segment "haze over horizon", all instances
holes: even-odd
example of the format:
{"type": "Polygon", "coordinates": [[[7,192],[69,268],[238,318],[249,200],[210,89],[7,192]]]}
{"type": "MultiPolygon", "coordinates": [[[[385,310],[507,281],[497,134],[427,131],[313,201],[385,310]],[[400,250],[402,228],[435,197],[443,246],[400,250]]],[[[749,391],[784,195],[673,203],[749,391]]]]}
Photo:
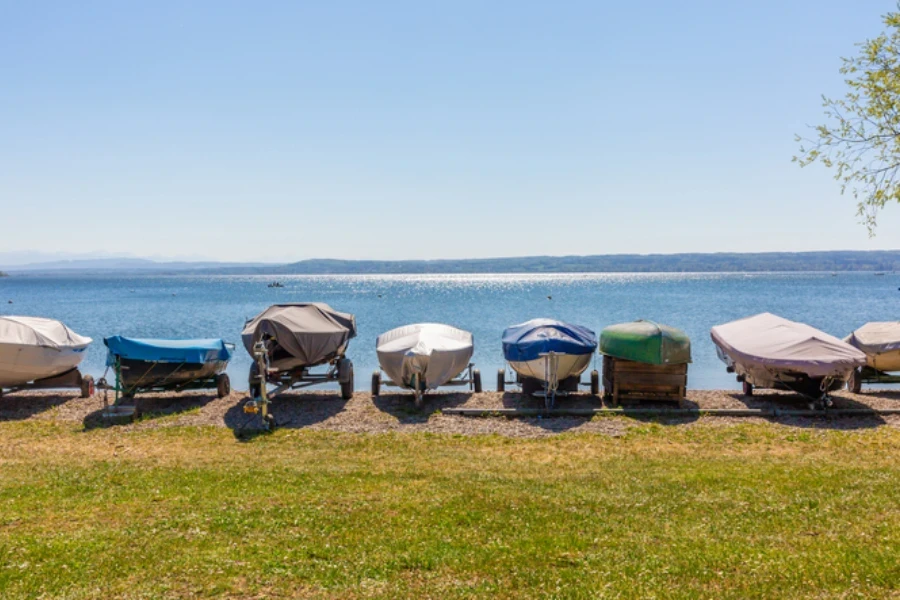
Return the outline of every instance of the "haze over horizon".
{"type": "Polygon", "coordinates": [[[4,4],[0,21],[0,125],[5,142],[0,149],[0,199],[6,224],[0,253],[36,252],[251,262],[292,262],[310,258],[401,260],[623,254],[900,249],[900,207],[890,206],[882,213],[876,239],[869,239],[850,196],[841,196],[831,173],[819,167],[801,169],[789,160],[797,150],[794,135],[823,120],[819,95],[842,96],[840,58],[882,31],[881,15],[897,6],[890,1],[779,3],[771,0],[744,6],[702,2],[625,5],[460,2],[441,7],[405,2],[299,6],[285,2],[252,7],[235,3],[123,5],[112,3],[4,4]]]}

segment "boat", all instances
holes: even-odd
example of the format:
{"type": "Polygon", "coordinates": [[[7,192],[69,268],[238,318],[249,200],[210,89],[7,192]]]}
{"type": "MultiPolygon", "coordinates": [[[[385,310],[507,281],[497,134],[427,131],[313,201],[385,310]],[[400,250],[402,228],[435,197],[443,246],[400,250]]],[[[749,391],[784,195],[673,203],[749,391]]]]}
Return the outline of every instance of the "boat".
{"type": "Polygon", "coordinates": [[[448,325],[435,323],[418,323],[395,328],[380,335],[376,340],[376,351],[381,368],[390,380],[382,381],[381,372],[377,370],[373,373],[372,394],[378,397],[381,385],[393,385],[414,391],[417,405],[421,402],[421,393],[446,385],[468,385],[475,393],[482,392],[480,372],[472,366],[471,359],[474,349],[472,333],[448,325]],[[463,379],[458,377],[468,369],[468,376],[463,379]]]}
{"type": "Polygon", "coordinates": [[[252,400],[245,405],[245,411],[262,414],[264,428],[271,428],[275,423],[267,408],[269,398],[287,390],[335,382],[340,384],[342,399],[352,398],[354,386],[353,364],[345,355],[349,342],[357,334],[355,317],[351,314],[339,312],[323,302],[274,304],[246,323],[242,332],[243,344],[253,360],[248,379],[252,400]],[[319,366],[326,366],[325,373],[314,373],[309,370],[319,366]],[[277,387],[270,392],[265,384],[272,384],[277,387]]]}
{"type": "Polygon", "coordinates": [[[601,331],[599,346],[601,354],[619,359],[654,365],[683,364],[691,363],[691,347],[689,337],[681,330],[646,320],[639,320],[633,322],[618,324],[607,327],[601,331]]]}
{"type": "Polygon", "coordinates": [[[770,313],[760,314],[713,327],[710,332],[719,357],[726,365],[727,371],[736,373],[746,395],[752,395],[754,388],[766,388],[792,391],[812,400],[811,407],[831,406],[828,392],[838,389],[845,383],[856,368],[865,365],[866,357],[860,350],[837,338],[803,323],[794,322],[770,313]]]}
{"type": "Polygon", "coordinates": [[[221,339],[144,339],[119,336],[111,336],[103,340],[108,349],[107,366],[113,369],[116,375],[116,402],[120,395],[127,399],[133,398],[135,394],[156,391],[196,389],[216,389],[219,399],[230,394],[230,380],[225,371],[233,355],[234,345],[225,342],[221,339]]]}
{"type": "Polygon", "coordinates": [[[608,326],[601,331],[599,349],[603,357],[603,378],[604,396],[616,406],[622,398],[644,400],[680,402],[686,398],[687,375],[688,365],[691,361],[691,345],[689,337],[680,329],[644,320],[608,326]]]}
{"type": "MultiPolygon", "coordinates": [[[[597,347],[597,337],[593,331],[585,327],[551,319],[540,318],[531,320],[508,328],[502,334],[502,345],[504,357],[522,385],[522,392],[527,395],[536,393],[544,396],[548,407],[552,406],[557,391],[565,393],[577,390],[581,374],[586,370],[597,347]]],[[[498,391],[504,391],[506,382],[503,368],[498,373],[498,391]]],[[[598,376],[595,371],[592,375],[592,384],[598,376]]]]}
{"type": "Polygon", "coordinates": [[[900,383],[900,376],[889,373],[900,371],[900,322],[891,321],[889,322],[870,322],[857,329],[847,337],[844,341],[863,352],[866,358],[866,364],[854,372],[848,381],[848,389],[855,393],[860,393],[862,383],[900,383]]]}
{"type": "Polygon", "coordinates": [[[93,394],[93,380],[89,375],[82,376],[77,368],[84,358],[92,339],[75,333],[60,321],[48,318],[21,316],[0,316],[0,391],[35,388],[80,388],[83,398],[93,394]]]}
{"type": "Polygon", "coordinates": [[[277,281],[272,281],[274,282],[270,282],[267,286],[269,288],[283,288],[284,286],[281,282],[277,281]]]}

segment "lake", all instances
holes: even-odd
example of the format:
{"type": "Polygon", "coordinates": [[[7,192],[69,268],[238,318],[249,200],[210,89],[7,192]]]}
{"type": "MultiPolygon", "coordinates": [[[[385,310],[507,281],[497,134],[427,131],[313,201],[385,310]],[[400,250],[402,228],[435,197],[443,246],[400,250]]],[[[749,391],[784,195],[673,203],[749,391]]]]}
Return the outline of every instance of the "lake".
{"type": "Polygon", "coordinates": [[[357,390],[368,390],[371,373],[378,366],[374,343],[378,334],[401,325],[418,322],[444,322],[473,332],[475,339],[474,363],[482,371],[486,389],[493,389],[496,370],[503,366],[500,337],[505,327],[536,317],[550,317],[584,325],[599,333],[606,325],[643,318],[681,328],[693,339],[693,362],[689,371],[689,387],[704,389],[738,389],[738,385],[718,359],[708,333],[711,326],[765,311],[807,323],[841,338],[869,320],[898,320],[900,274],[877,276],[870,273],[747,273],[684,274],[410,275],[278,276],[284,288],[267,288],[273,276],[161,275],[125,276],[99,275],[57,276],[19,275],[0,279],[0,313],[58,318],[79,333],[94,338],[82,370],[100,377],[105,369],[103,337],[118,334],[137,337],[219,337],[239,345],[229,369],[234,387],[245,390],[250,358],[239,342],[243,323],[275,302],[320,301],[357,316],[358,337],[351,342],[348,354],[355,364],[357,390]]]}

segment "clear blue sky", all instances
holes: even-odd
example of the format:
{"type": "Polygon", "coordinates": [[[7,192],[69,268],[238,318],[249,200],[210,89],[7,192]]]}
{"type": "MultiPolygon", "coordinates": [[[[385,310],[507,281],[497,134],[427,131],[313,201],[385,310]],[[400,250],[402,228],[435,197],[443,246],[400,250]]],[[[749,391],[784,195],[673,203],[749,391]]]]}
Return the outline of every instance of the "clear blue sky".
{"type": "Polygon", "coordinates": [[[841,196],[828,170],[793,165],[794,135],[821,121],[820,94],[842,94],[839,57],[854,53],[854,44],[882,31],[880,16],[896,6],[893,1],[627,2],[52,2],[0,2],[0,251],[102,252],[231,260],[288,260],[315,257],[380,258],[435,258],[566,254],[900,248],[900,205],[886,210],[874,241],[857,222],[853,198],[841,196]]]}

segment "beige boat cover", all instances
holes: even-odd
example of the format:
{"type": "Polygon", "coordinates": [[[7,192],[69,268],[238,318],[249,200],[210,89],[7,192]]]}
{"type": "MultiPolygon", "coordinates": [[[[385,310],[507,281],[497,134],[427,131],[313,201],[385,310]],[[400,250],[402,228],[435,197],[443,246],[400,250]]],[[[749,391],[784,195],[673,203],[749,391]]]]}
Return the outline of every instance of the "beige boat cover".
{"type": "Polygon", "coordinates": [[[900,350],[900,322],[871,322],[864,325],[852,333],[845,341],[867,354],[876,354],[900,350]]]}
{"type": "Polygon", "coordinates": [[[710,332],[714,343],[732,360],[747,369],[787,370],[803,373],[812,378],[823,377],[844,377],[854,368],[865,365],[866,357],[861,351],[835,337],[802,323],[797,323],[769,313],[762,314],[713,327],[710,332]]]}
{"type": "Polygon", "coordinates": [[[41,347],[55,349],[65,349],[85,347],[91,343],[92,339],[76,333],[59,321],[47,318],[19,316],[0,316],[0,344],[5,344],[41,347]]]}
{"type": "Polygon", "coordinates": [[[433,323],[423,323],[404,326],[385,332],[376,339],[376,350],[381,367],[394,384],[409,387],[413,374],[417,374],[424,379],[426,389],[434,389],[458,376],[469,364],[473,351],[473,334],[448,325],[433,323]]]}
{"type": "MultiPolygon", "coordinates": [[[[356,336],[356,328],[355,317],[350,314],[337,312],[325,303],[293,303],[273,305],[254,318],[247,322],[242,332],[242,340],[248,352],[252,357],[254,344],[265,337],[273,338],[278,346],[292,357],[290,366],[315,366],[324,363],[345,352],[349,340],[356,336]]],[[[279,365],[273,361],[272,366],[279,369],[279,365]]]]}

